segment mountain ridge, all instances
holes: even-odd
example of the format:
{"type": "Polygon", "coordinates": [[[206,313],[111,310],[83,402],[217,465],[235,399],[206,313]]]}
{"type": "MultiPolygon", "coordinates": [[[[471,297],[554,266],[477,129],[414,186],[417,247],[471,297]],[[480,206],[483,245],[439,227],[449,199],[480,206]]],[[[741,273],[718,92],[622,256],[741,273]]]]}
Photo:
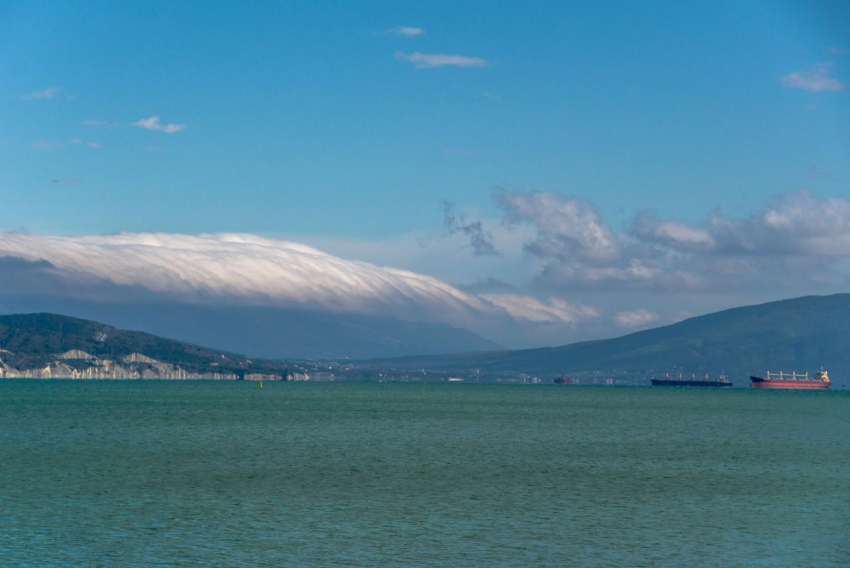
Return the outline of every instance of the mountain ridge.
{"type": "Polygon", "coordinates": [[[219,350],[210,349],[184,342],[162,338],[148,333],[122,330],[99,322],[50,313],[0,315],[0,377],[51,378],[201,378],[216,379],[283,378],[287,372],[285,366],[278,362],[258,360],[219,350]]]}
{"type": "Polygon", "coordinates": [[[734,373],[741,374],[762,372],[766,369],[814,369],[824,364],[837,374],[847,374],[850,370],[850,294],[836,294],[829,296],[809,296],[734,308],[695,317],[670,325],[636,332],[615,338],[582,342],[560,346],[520,350],[481,352],[425,357],[408,357],[362,362],[373,366],[421,368],[431,370],[454,370],[474,368],[490,372],[536,373],[546,375],[592,371],[617,372],[662,372],[683,367],[685,372],[734,373]]]}
{"type": "Polygon", "coordinates": [[[400,356],[500,349],[500,345],[463,328],[435,322],[411,322],[388,316],[328,312],[301,308],[196,305],[177,303],[116,303],[30,297],[21,297],[6,302],[5,312],[49,312],[101,322],[123,329],[140,331],[171,339],[266,359],[306,360],[367,359],[400,356]]]}

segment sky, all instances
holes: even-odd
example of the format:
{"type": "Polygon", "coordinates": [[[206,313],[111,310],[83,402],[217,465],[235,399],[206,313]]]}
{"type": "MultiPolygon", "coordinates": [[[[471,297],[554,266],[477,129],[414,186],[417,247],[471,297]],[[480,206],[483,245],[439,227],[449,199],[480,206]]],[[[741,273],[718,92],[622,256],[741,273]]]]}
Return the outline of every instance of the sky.
{"type": "Polygon", "coordinates": [[[0,257],[7,272],[46,263],[66,280],[124,285],[128,302],[139,288],[192,301],[291,304],[451,321],[511,346],[543,345],[615,335],[728,307],[801,295],[846,291],[850,270],[850,6],[845,2],[368,2],[49,2],[0,0],[0,257]],[[493,330],[494,313],[515,323],[493,330]]]}

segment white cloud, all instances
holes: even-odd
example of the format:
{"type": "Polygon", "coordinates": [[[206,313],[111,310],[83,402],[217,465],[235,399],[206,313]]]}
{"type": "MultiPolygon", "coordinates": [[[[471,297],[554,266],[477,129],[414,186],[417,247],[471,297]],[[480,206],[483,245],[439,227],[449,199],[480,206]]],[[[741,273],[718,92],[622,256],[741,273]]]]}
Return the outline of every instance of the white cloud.
{"type": "Polygon", "coordinates": [[[268,239],[246,234],[209,234],[197,236],[155,233],[130,233],[84,236],[58,236],[0,233],[0,254],[50,263],[61,276],[76,281],[104,282],[123,287],[140,287],[164,296],[187,301],[203,301],[211,298],[230,302],[312,307],[333,310],[391,314],[462,322],[464,318],[498,315],[498,311],[488,303],[435,278],[412,272],[339,258],[299,243],[268,239]]]}
{"type": "Polygon", "coordinates": [[[599,313],[595,308],[582,304],[572,304],[558,298],[551,297],[545,302],[531,296],[512,294],[481,294],[480,297],[504,309],[514,318],[522,318],[534,322],[576,324],[591,318],[599,317],[599,313]]]}
{"type": "Polygon", "coordinates": [[[35,91],[22,96],[22,98],[26,100],[30,100],[53,99],[57,95],[62,92],[62,89],[57,87],[50,87],[39,91],[35,91]]]}
{"type": "Polygon", "coordinates": [[[130,125],[141,127],[150,130],[160,131],[166,133],[175,133],[185,129],[188,125],[171,123],[167,124],[162,124],[159,117],[155,115],[146,119],[142,119],[130,125]]]}
{"type": "Polygon", "coordinates": [[[409,37],[413,37],[422,35],[425,33],[423,28],[418,27],[399,27],[386,30],[385,33],[389,35],[395,35],[409,37]]]}
{"type": "Polygon", "coordinates": [[[633,232],[643,241],[656,243],[686,250],[698,251],[712,249],[715,245],[715,239],[708,230],[677,221],[663,221],[653,218],[648,213],[642,212],[636,215],[633,224],[633,232]]]}
{"type": "Polygon", "coordinates": [[[531,223],[537,228],[537,238],[526,244],[527,251],[536,256],[547,258],[554,257],[565,259],[578,257],[593,261],[603,261],[618,258],[621,252],[617,237],[601,219],[594,207],[587,201],[576,198],[568,198],[549,192],[515,193],[500,192],[495,194],[496,201],[504,210],[508,221],[516,223],[531,223]]]}
{"type": "Polygon", "coordinates": [[[70,143],[75,144],[80,144],[84,141],[82,139],[78,138],[73,138],[69,140],[70,143]]]}
{"type": "Polygon", "coordinates": [[[413,63],[415,68],[436,68],[446,66],[451,66],[463,68],[480,67],[485,67],[489,65],[488,61],[479,57],[470,57],[458,55],[430,54],[425,54],[417,52],[407,55],[400,51],[395,54],[396,59],[407,61],[413,63]]]}
{"type": "MultiPolygon", "coordinates": [[[[834,286],[842,282],[850,283],[850,198],[817,199],[804,191],[778,199],[760,212],[742,219],[715,214],[698,223],[660,219],[650,213],[640,212],[635,216],[630,233],[616,233],[588,201],[547,192],[521,193],[496,192],[493,197],[505,212],[501,227],[525,229],[525,235],[513,234],[513,240],[521,242],[527,259],[536,261],[522,272],[537,289],[559,295],[619,291],[639,291],[699,293],[710,290],[747,291],[760,284],[764,274],[795,273],[795,278],[771,278],[771,289],[808,291],[807,286],[834,286]]],[[[494,235],[493,246],[501,251],[503,230],[487,229],[494,235]]],[[[513,263],[513,252],[506,260],[513,263]]],[[[474,221],[464,220],[471,227],[474,221]]]]}
{"type": "Polygon", "coordinates": [[[86,126],[101,127],[109,128],[114,129],[119,127],[119,123],[115,122],[112,122],[104,120],[85,120],[82,124],[86,126]]]}
{"type": "Polygon", "coordinates": [[[63,143],[46,139],[41,139],[34,142],[31,147],[34,149],[43,150],[49,150],[56,149],[64,147],[63,143]]]}
{"type": "Polygon", "coordinates": [[[828,75],[833,67],[833,63],[818,63],[807,71],[790,73],[781,77],[782,85],[787,88],[800,89],[813,92],[830,91],[840,91],[845,88],[845,84],[841,81],[828,75]]]}
{"type": "Polygon", "coordinates": [[[850,48],[843,48],[835,46],[831,47],[828,51],[833,54],[837,54],[841,55],[850,54],[850,48]]]}
{"type": "Polygon", "coordinates": [[[642,241],[664,246],[679,252],[699,252],[715,255],[737,255],[762,256],[767,255],[816,257],[821,256],[850,257],[850,200],[843,198],[817,199],[805,190],[782,197],[770,204],[764,211],[743,219],[731,219],[718,214],[713,215],[700,227],[681,222],[663,221],[641,214],[636,217],[634,235],[642,241]]]}
{"type": "Polygon", "coordinates": [[[648,310],[642,309],[633,311],[616,313],[615,320],[620,327],[631,329],[629,328],[643,327],[656,322],[659,318],[657,314],[648,310]]]}
{"type": "Polygon", "coordinates": [[[102,144],[98,142],[87,142],[86,145],[87,146],[90,148],[97,149],[102,148],[102,144]]]}

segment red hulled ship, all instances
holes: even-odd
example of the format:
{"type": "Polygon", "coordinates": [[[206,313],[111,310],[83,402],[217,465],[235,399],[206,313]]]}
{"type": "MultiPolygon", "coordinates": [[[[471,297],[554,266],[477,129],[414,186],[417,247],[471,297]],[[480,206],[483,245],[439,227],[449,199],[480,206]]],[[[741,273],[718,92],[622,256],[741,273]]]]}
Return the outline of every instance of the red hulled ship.
{"type": "Polygon", "coordinates": [[[809,379],[807,371],[804,375],[793,372],[790,376],[781,372],[772,374],[768,371],[765,377],[751,376],[751,387],[756,388],[783,389],[830,389],[831,382],[826,371],[822,369],[816,374],[815,379],[809,379]]]}

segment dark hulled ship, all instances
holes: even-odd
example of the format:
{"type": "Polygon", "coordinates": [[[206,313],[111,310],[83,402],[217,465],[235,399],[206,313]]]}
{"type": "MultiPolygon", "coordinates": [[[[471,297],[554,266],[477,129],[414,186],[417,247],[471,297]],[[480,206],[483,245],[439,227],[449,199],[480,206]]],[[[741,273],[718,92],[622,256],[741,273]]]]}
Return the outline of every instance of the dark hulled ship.
{"type": "Polygon", "coordinates": [[[653,386],[666,386],[689,387],[732,387],[733,383],[729,380],[727,375],[721,374],[717,380],[710,380],[707,374],[701,380],[692,375],[690,379],[683,378],[682,374],[672,377],[668,374],[662,379],[651,378],[651,382],[653,386]]]}

